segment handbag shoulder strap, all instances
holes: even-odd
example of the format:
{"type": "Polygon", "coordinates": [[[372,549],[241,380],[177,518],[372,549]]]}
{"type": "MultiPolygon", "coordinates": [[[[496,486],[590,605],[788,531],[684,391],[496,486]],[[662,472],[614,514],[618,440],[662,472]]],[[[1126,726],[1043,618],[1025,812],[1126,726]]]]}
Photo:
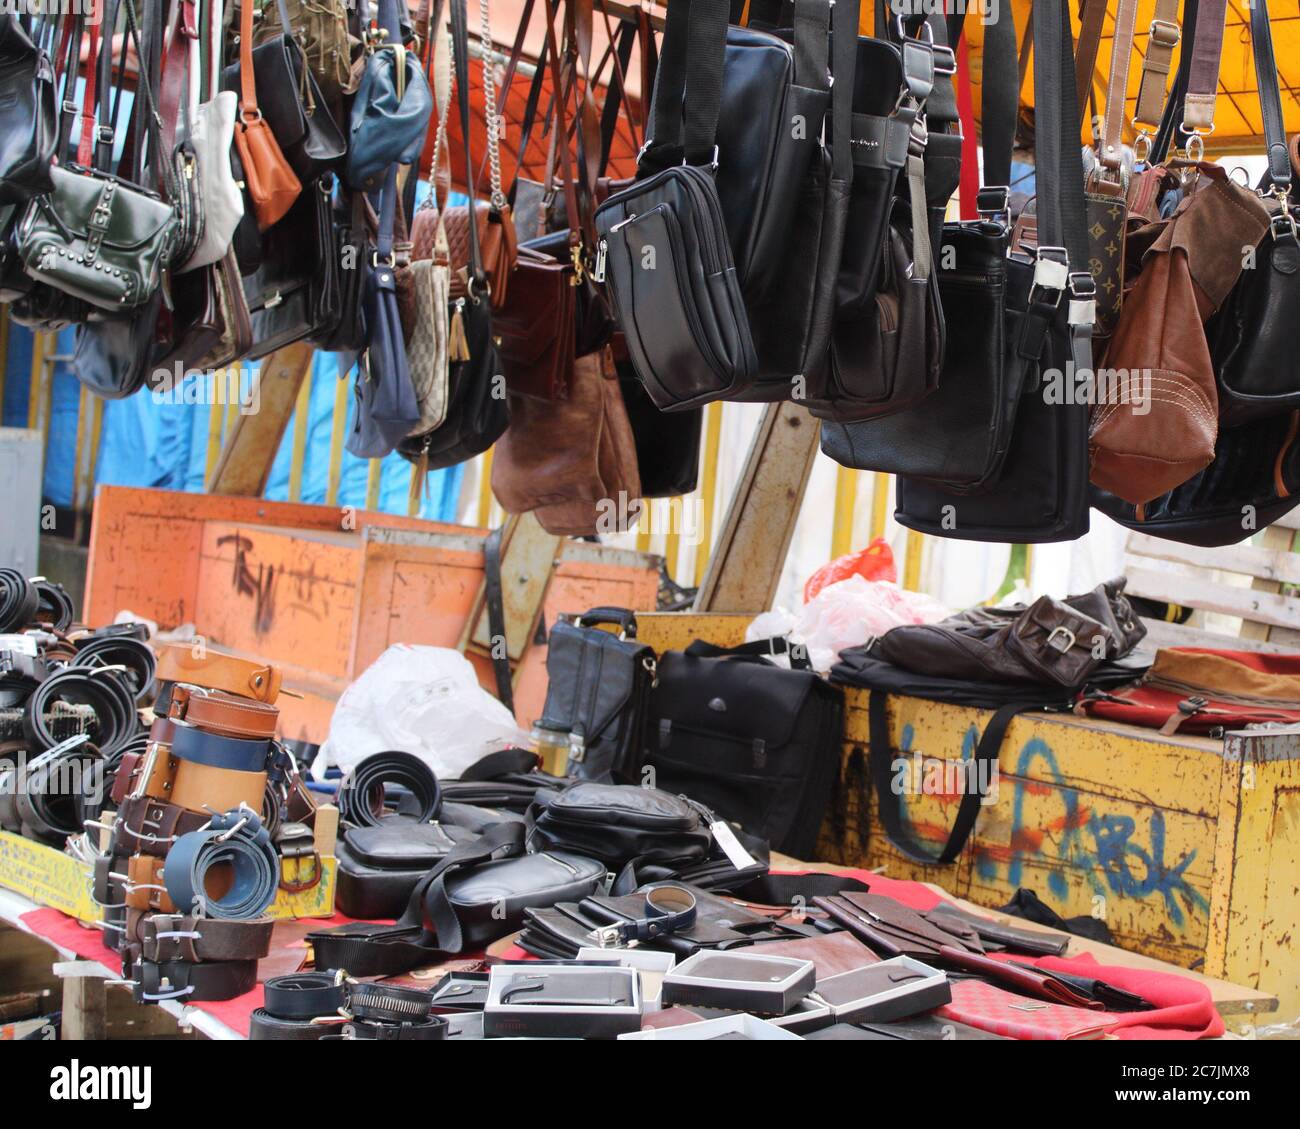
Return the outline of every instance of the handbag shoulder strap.
{"type": "MultiPolygon", "coordinates": [[[[1180,55],[1174,82],[1160,114],[1158,127],[1151,143],[1148,163],[1155,164],[1163,162],[1172,146],[1182,120],[1183,104],[1187,89],[1193,52],[1184,48],[1180,55]]],[[[1183,8],[1181,37],[1184,42],[1194,41],[1198,22],[1199,0],[1184,0],[1183,8]]]]}
{"type": "Polygon", "coordinates": [[[1108,170],[1118,170],[1122,162],[1122,129],[1126,107],[1127,80],[1132,56],[1138,6],[1138,0],[1118,0],[1118,4],[1104,111],[1100,156],[1101,165],[1108,170]]]}
{"type": "MultiPolygon", "coordinates": [[[[1183,110],[1182,131],[1194,137],[1213,132],[1215,104],[1217,99],[1220,64],[1227,9],[1227,0],[1201,0],[1195,33],[1192,41],[1191,58],[1183,110]]],[[[1196,160],[1192,143],[1189,138],[1189,156],[1196,160]]]]}
{"type": "Polygon", "coordinates": [[[252,58],[253,42],[253,0],[240,0],[240,20],[238,40],[240,71],[240,102],[239,113],[241,120],[247,122],[260,118],[261,114],[257,102],[256,85],[252,58]]]}
{"type": "Polygon", "coordinates": [[[805,646],[790,643],[786,636],[776,636],[766,639],[753,641],[729,647],[718,646],[702,640],[694,640],[683,653],[693,657],[741,657],[764,658],[786,655],[790,658],[791,669],[807,671],[813,669],[805,646]]]}
{"type": "Polygon", "coordinates": [[[668,6],[659,69],[653,100],[652,121],[646,146],[642,149],[642,161],[652,157],[656,168],[683,161],[693,165],[709,165],[715,162],[716,127],[720,108],[725,44],[729,13],[728,0],[681,0],[668,6]]]}
{"type": "Polygon", "coordinates": [[[1156,0],[1153,18],[1150,25],[1146,52],[1142,61],[1141,76],[1133,123],[1139,130],[1139,136],[1145,135],[1148,127],[1156,127],[1161,122],[1166,96],[1166,87],[1175,49],[1179,44],[1181,32],[1178,20],[1180,0],[1156,0]]]}
{"type": "Polygon", "coordinates": [[[1289,195],[1292,173],[1289,149],[1284,124],[1278,74],[1274,53],[1270,21],[1266,0],[1252,0],[1250,7],[1250,20],[1253,55],[1264,130],[1269,180],[1273,189],[1280,195],[1289,195]]]}
{"type": "MultiPolygon", "coordinates": [[[[1012,159],[1018,111],[1019,84],[1016,58],[1017,44],[1013,10],[1011,4],[998,4],[996,17],[984,27],[982,104],[981,109],[981,140],[983,156],[983,186],[1005,189],[1008,194],[1012,176],[1012,159]]],[[[998,210],[1006,211],[1009,200],[998,210]]]]}
{"type": "Polygon", "coordinates": [[[1075,82],[1079,116],[1085,122],[1091,123],[1089,108],[1093,95],[1093,84],[1098,52],[1104,26],[1108,0],[1080,0],[1080,32],[1075,48],[1075,82]]]}
{"type": "Polygon", "coordinates": [[[468,36],[466,0],[450,0],[454,74],[465,161],[466,190],[470,200],[471,219],[468,225],[469,258],[467,275],[469,295],[472,301],[478,302],[486,292],[488,281],[484,270],[477,223],[473,216],[476,187],[470,140],[470,116],[468,62],[468,36]]]}

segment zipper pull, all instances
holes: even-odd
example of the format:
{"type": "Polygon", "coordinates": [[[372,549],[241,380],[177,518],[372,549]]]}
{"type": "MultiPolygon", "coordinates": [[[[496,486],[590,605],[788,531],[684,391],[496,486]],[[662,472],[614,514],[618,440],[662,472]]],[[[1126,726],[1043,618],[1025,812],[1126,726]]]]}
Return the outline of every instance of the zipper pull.
{"type": "Polygon", "coordinates": [[[607,248],[608,244],[606,237],[601,237],[598,242],[595,262],[592,274],[593,280],[598,283],[604,283],[605,279],[607,248]]]}
{"type": "Polygon", "coordinates": [[[457,299],[449,328],[448,341],[448,356],[451,361],[468,361],[471,356],[464,324],[463,313],[466,299],[457,299]]]}

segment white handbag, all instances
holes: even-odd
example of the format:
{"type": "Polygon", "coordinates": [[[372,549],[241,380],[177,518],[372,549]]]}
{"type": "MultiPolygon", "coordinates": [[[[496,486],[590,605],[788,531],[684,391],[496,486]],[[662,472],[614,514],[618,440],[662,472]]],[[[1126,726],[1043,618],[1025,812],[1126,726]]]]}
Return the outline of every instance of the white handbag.
{"type": "MultiPolygon", "coordinates": [[[[229,249],[236,229],[244,214],[244,198],[232,173],[231,158],[238,98],[234,91],[223,91],[200,103],[201,70],[200,39],[190,40],[188,96],[189,138],[193,147],[201,185],[204,210],[203,234],[193,254],[177,269],[177,273],[191,271],[220,261],[229,249]]],[[[215,50],[208,74],[220,75],[220,35],[208,35],[207,40],[215,50]]],[[[210,7],[209,27],[220,27],[221,0],[215,0],[210,7]]]]}

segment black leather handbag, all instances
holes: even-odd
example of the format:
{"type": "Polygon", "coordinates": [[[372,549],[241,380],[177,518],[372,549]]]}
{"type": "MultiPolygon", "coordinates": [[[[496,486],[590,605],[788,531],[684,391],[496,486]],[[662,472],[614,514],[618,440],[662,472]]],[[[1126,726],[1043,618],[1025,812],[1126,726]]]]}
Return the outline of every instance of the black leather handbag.
{"type": "Polygon", "coordinates": [[[53,189],[50,173],[57,142],[58,116],[54,73],[49,54],[33,41],[19,16],[12,11],[0,15],[0,205],[21,203],[53,189]]]}
{"type": "MultiPolygon", "coordinates": [[[[338,168],[346,153],[346,141],[292,31],[292,24],[283,0],[276,1],[283,34],[253,47],[252,53],[259,107],[293,171],[305,186],[338,168]]],[[[240,66],[237,62],[227,67],[223,75],[223,89],[240,92],[240,66]]]]}
{"type": "Polygon", "coordinates": [[[1267,175],[1260,189],[1271,212],[1271,235],[1258,246],[1253,270],[1244,271],[1223,308],[1206,327],[1218,383],[1220,424],[1235,426],[1300,407],[1300,358],[1296,351],[1292,318],[1300,307],[1300,241],[1291,202],[1292,170],[1284,124],[1266,0],[1260,0],[1250,8],[1252,42],[1268,159],[1267,175]]]}
{"type": "MultiPolygon", "coordinates": [[[[643,498],[685,496],[695,490],[698,481],[699,459],[704,410],[700,409],[663,414],[653,404],[629,361],[616,361],[620,387],[633,435],[643,498]]],[[[617,350],[621,337],[614,342],[617,350]]]]}
{"type": "Polygon", "coordinates": [[[344,189],[337,194],[334,203],[334,244],[339,260],[338,274],[340,279],[339,316],[334,325],[309,340],[321,350],[356,355],[364,346],[366,329],[362,314],[363,299],[370,270],[371,226],[364,194],[344,189]]]}
{"type": "Polygon", "coordinates": [[[657,788],[583,781],[555,794],[542,795],[530,813],[531,829],[528,842],[532,848],[576,853],[599,860],[608,871],[617,874],[630,864],[652,863],[679,869],[704,861],[712,847],[709,816],[688,800],[657,788]]]}
{"type": "Polygon", "coordinates": [[[1073,83],[1073,63],[1067,10],[1060,0],[1035,5],[1033,15],[1035,90],[1041,93],[1036,116],[1039,246],[1033,263],[1010,259],[1009,307],[1025,309],[1018,329],[1021,354],[1038,358],[1037,366],[1025,380],[1000,477],[976,496],[913,479],[900,479],[896,519],[906,527],[932,535],[995,542],[1049,542],[1076,539],[1088,530],[1088,429],[1090,405],[1063,391],[1074,386],[1067,374],[1092,370],[1091,341],[1095,287],[1087,270],[1088,253],[1081,156],[1076,141],[1079,131],[1073,83]]]}
{"type": "MultiPolygon", "coordinates": [[[[433,430],[404,439],[397,448],[403,457],[416,464],[418,478],[427,472],[461,463],[487,450],[504,433],[510,418],[505,382],[492,332],[491,313],[477,225],[469,222],[469,297],[454,299],[451,304],[447,410],[443,422],[433,430]]],[[[450,4],[456,89],[467,170],[475,167],[470,151],[470,117],[468,87],[468,35],[464,0],[453,0],[450,4]]],[[[473,198],[475,189],[471,179],[469,195],[473,198]]]]}
{"type": "Polygon", "coordinates": [[[781,641],[775,640],[725,650],[697,642],[683,652],[666,652],[661,658],[648,735],[646,763],[656,787],[697,800],[722,818],[739,824],[746,832],[769,841],[774,849],[798,858],[814,858],[817,838],[839,771],[843,717],[843,694],[810,669],[783,669],[765,659],[781,641]]]}
{"type": "Polygon", "coordinates": [[[716,76],[722,64],[727,0],[700,0],[669,15],[654,99],[655,137],[642,152],[636,184],[606,200],[595,212],[599,240],[595,278],[606,283],[635,368],[655,405],[662,410],[684,409],[740,393],[753,380],[757,362],[715,180],[719,151],[715,142],[720,100],[716,76]]]}
{"type": "Polygon", "coordinates": [[[656,671],[654,650],[636,640],[636,616],[626,609],[596,608],[584,613],[572,624],[560,620],[551,628],[547,656],[548,691],[539,725],[548,729],[582,736],[581,760],[571,753],[567,772],[581,779],[633,783],[639,780],[650,695],[656,671]],[[617,636],[600,628],[600,624],[615,624],[620,628],[617,636]]]}
{"type": "Polygon", "coordinates": [[[397,918],[403,913],[415,887],[429,870],[444,860],[453,849],[478,838],[476,832],[443,823],[420,823],[400,817],[391,817],[374,826],[349,828],[335,849],[338,858],[337,901],[339,910],[350,917],[365,920],[397,918]]]}
{"type": "Polygon", "coordinates": [[[253,344],[247,355],[256,359],[294,342],[328,333],[336,325],[340,310],[340,259],[336,249],[332,201],[334,176],[328,174],[305,188],[286,215],[263,234],[261,261],[256,270],[242,279],[252,327],[253,344]]]}
{"type": "Polygon", "coordinates": [[[408,365],[397,302],[393,228],[397,202],[397,168],[390,166],[381,196],[379,233],[376,250],[366,284],[363,311],[366,334],[366,351],[355,382],[357,402],[353,431],[346,443],[349,452],[362,458],[384,458],[419,424],[421,415],[408,365]]]}
{"type": "MultiPolygon", "coordinates": [[[[843,466],[932,480],[953,493],[977,493],[996,480],[1010,442],[1026,368],[1036,360],[1041,341],[1026,344],[1030,357],[1022,356],[1019,328],[1028,284],[1013,301],[1008,257],[1010,234],[1007,211],[1012,148],[1017,113],[1016,64],[1017,40],[1009,7],[985,29],[986,74],[983,116],[984,187],[977,196],[978,220],[945,224],[937,274],[945,331],[945,351],[938,387],[919,405],[882,418],[852,423],[822,423],[821,450],[843,466]]],[[[1029,269],[1018,264],[1015,268],[1022,277],[1029,269]]]]}

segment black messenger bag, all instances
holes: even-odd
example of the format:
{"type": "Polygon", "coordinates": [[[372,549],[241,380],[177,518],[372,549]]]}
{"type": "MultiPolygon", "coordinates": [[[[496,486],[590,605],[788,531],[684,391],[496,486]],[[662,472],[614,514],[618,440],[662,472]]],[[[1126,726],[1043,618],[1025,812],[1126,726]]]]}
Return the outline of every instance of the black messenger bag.
{"type": "Polygon", "coordinates": [[[338,870],[336,898],[339,910],[349,917],[366,920],[397,918],[404,912],[412,891],[426,873],[445,858],[455,847],[478,837],[473,831],[440,823],[420,823],[408,818],[389,817],[370,827],[352,827],[340,840],[337,847],[338,870]]]}
{"type": "Polygon", "coordinates": [[[647,743],[647,764],[654,769],[653,785],[668,792],[684,794],[753,835],[769,840],[773,849],[800,858],[811,858],[838,772],[843,721],[843,694],[809,669],[783,669],[761,657],[783,641],[776,640],[724,650],[697,641],[684,652],[668,652],[661,658],[647,743]]]}

